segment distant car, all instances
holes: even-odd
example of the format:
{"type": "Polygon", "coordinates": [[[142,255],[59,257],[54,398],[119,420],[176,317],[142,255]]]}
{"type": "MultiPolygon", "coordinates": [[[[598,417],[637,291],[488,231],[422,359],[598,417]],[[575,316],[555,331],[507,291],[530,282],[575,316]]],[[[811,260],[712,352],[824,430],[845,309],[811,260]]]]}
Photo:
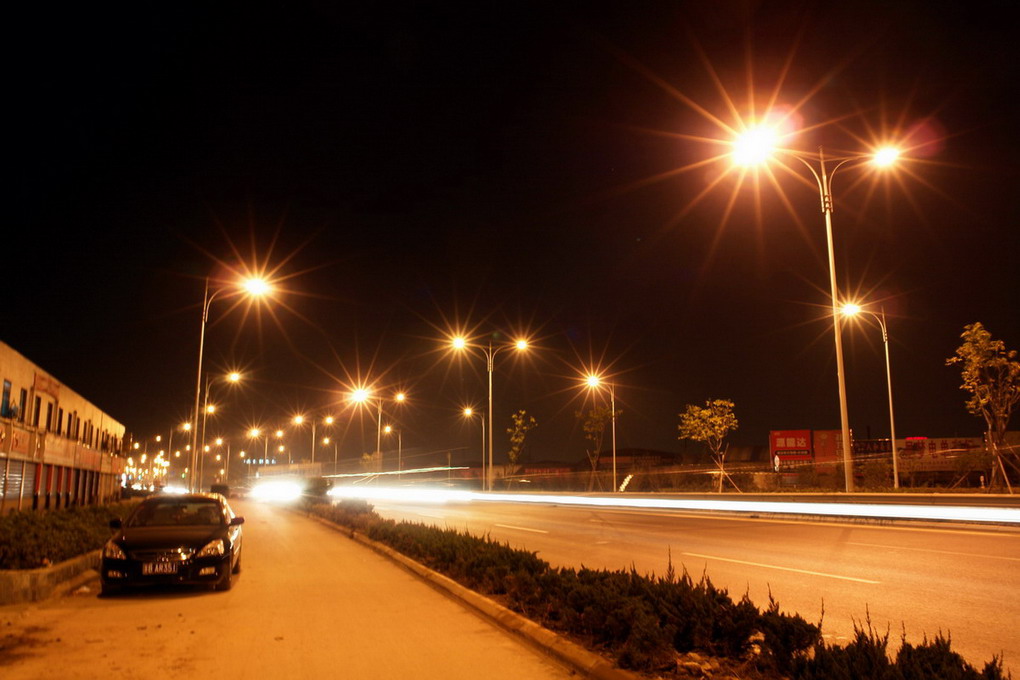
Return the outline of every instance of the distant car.
{"type": "Polygon", "coordinates": [[[208,584],[219,590],[229,590],[232,585],[232,576],[240,572],[243,517],[237,516],[223,495],[211,493],[151,496],[143,500],[125,520],[113,519],[109,525],[118,531],[103,547],[101,565],[101,593],[105,596],[118,592],[126,586],[165,584],[208,584]]]}

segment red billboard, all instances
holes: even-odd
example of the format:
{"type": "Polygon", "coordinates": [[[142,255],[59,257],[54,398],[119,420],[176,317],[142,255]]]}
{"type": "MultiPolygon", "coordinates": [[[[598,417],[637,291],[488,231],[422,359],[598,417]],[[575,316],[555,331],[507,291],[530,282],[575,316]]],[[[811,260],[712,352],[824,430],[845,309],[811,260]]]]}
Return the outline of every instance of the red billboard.
{"type": "Polygon", "coordinates": [[[780,461],[801,461],[812,460],[812,435],[811,430],[789,430],[787,431],[770,431],[770,458],[774,459],[779,456],[780,461]]]}

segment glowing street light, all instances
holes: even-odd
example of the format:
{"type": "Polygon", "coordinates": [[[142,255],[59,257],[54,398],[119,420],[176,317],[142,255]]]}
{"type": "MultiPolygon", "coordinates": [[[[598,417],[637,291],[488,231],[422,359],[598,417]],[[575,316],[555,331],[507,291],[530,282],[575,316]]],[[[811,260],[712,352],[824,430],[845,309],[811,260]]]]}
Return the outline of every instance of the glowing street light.
{"type": "Polygon", "coordinates": [[[487,360],[488,389],[488,463],[483,490],[491,490],[492,486],[493,460],[493,444],[492,440],[493,424],[493,392],[492,383],[494,358],[501,349],[512,348],[519,352],[526,352],[529,348],[529,342],[525,339],[521,338],[508,345],[493,345],[491,339],[487,345],[474,345],[462,336],[457,336],[450,339],[450,347],[456,351],[463,352],[473,349],[478,349],[487,360]]]}
{"type": "MultiPolygon", "coordinates": [[[[484,416],[482,414],[478,414],[481,425],[482,444],[481,449],[482,459],[482,465],[481,469],[482,475],[481,480],[483,488],[485,483],[486,475],[486,428],[484,416]]],[[[474,414],[474,409],[470,407],[465,407],[463,410],[464,417],[471,419],[474,414]]]]}
{"type": "Polygon", "coordinates": [[[733,142],[733,160],[737,165],[751,166],[765,164],[772,155],[781,153],[794,158],[807,168],[816,181],[826,229],[831,297],[831,309],[836,356],[842,439],[842,452],[846,493],[853,491],[852,445],[850,435],[841,334],[840,308],[836,276],[832,230],[832,216],[834,205],[832,193],[832,183],[836,172],[845,165],[869,162],[878,168],[888,168],[898,159],[899,151],[886,146],[871,153],[826,159],[822,148],[815,154],[777,148],[779,136],[774,128],[752,127],[747,130],[733,142]],[[835,164],[828,170],[826,164],[827,160],[835,164]]]}
{"type": "MultiPolygon", "coordinates": [[[[227,288],[218,288],[210,294],[208,277],[206,277],[205,282],[200,329],[200,337],[193,416],[195,422],[192,431],[192,459],[190,468],[193,472],[196,468],[197,444],[197,423],[202,382],[205,330],[208,319],[211,303],[219,293],[223,292],[227,288]]],[[[251,297],[263,297],[271,293],[271,285],[262,278],[249,278],[240,284],[241,289],[247,292],[251,297]]],[[[191,485],[192,490],[197,491],[195,476],[192,472],[191,485]]]]}
{"type": "Polygon", "coordinates": [[[383,429],[385,434],[392,434],[396,432],[398,444],[398,480],[402,471],[402,434],[401,430],[397,429],[390,425],[386,425],[383,429]]]}
{"type": "Polygon", "coordinates": [[[893,478],[895,490],[899,488],[898,465],[898,456],[896,446],[895,424],[894,417],[889,344],[889,339],[885,317],[884,310],[877,314],[871,311],[863,309],[859,304],[848,303],[840,310],[845,317],[852,317],[864,314],[869,315],[877,321],[882,333],[885,356],[890,425],[890,436],[892,452],[893,478]]]}
{"type": "Polygon", "coordinates": [[[594,374],[589,374],[585,379],[585,383],[588,388],[592,390],[598,390],[603,384],[607,387],[610,397],[611,419],[611,437],[613,476],[613,489],[614,493],[618,490],[616,452],[616,420],[615,397],[615,387],[612,383],[606,382],[598,376],[594,374]]]}

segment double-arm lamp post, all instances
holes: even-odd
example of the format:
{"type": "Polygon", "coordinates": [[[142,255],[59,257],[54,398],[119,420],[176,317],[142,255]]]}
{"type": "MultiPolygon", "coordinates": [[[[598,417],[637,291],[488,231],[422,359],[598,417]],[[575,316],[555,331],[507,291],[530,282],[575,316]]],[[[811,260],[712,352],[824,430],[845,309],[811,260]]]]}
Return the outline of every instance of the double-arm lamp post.
{"type": "Polygon", "coordinates": [[[773,129],[763,125],[746,130],[734,143],[733,161],[740,165],[752,166],[765,164],[772,155],[779,153],[794,158],[805,166],[816,181],[826,230],[831,298],[831,310],[836,357],[842,440],[842,453],[846,492],[852,492],[854,488],[853,478],[852,451],[847,405],[843,353],[841,337],[840,306],[835,265],[832,229],[832,215],[834,208],[832,184],[836,172],[847,165],[869,162],[877,167],[887,167],[893,164],[899,155],[899,151],[890,147],[884,147],[872,153],[826,158],[821,146],[816,154],[777,148],[779,134],[773,129]]]}
{"type": "MultiPolygon", "coordinates": [[[[315,463],[315,450],[317,445],[316,432],[317,419],[314,415],[308,418],[303,415],[297,415],[292,418],[292,424],[299,426],[303,425],[306,421],[310,423],[311,437],[311,463],[315,463]]],[[[334,422],[334,416],[326,416],[322,419],[323,425],[332,426],[334,422]]],[[[324,445],[329,441],[323,441],[324,445]]]]}
{"type": "Polygon", "coordinates": [[[488,466],[484,474],[485,480],[483,488],[491,491],[493,482],[493,443],[492,439],[493,433],[493,376],[494,358],[501,349],[512,348],[519,353],[528,350],[529,344],[526,339],[519,339],[510,344],[502,345],[494,345],[491,341],[486,345],[470,344],[467,339],[461,336],[450,339],[450,345],[455,351],[462,352],[470,350],[477,350],[486,358],[488,382],[488,466]]]}
{"type": "MultiPolygon", "coordinates": [[[[205,333],[211,303],[217,296],[228,288],[217,288],[210,293],[209,280],[207,277],[205,282],[200,329],[200,336],[194,406],[192,413],[191,444],[191,491],[199,491],[200,481],[197,476],[197,468],[199,452],[198,429],[199,404],[201,395],[205,333]]],[[[242,290],[252,297],[263,297],[271,291],[269,283],[259,278],[251,278],[244,281],[241,285],[242,290]]]]}
{"type": "MultiPolygon", "coordinates": [[[[374,400],[377,408],[377,437],[375,453],[380,467],[380,472],[382,469],[382,455],[381,448],[382,426],[383,404],[384,399],[381,397],[373,397],[369,388],[357,388],[350,393],[349,400],[356,404],[367,404],[374,400]]],[[[406,400],[406,394],[402,392],[398,392],[393,397],[393,401],[397,403],[404,403],[406,400]]]]}

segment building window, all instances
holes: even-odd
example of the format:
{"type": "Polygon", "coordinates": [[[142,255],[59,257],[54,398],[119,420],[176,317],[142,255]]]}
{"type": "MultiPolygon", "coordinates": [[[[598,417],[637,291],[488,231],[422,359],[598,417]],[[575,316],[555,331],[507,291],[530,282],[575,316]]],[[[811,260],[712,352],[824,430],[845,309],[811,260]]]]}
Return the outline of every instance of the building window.
{"type": "Polygon", "coordinates": [[[52,431],[53,427],[53,403],[47,403],[46,413],[45,428],[48,431],[52,431]]]}
{"type": "Polygon", "coordinates": [[[0,399],[0,416],[5,417],[12,417],[11,408],[12,405],[10,401],[12,387],[12,383],[4,379],[3,384],[2,399],[0,399]]]}
{"type": "Polygon", "coordinates": [[[41,398],[37,395],[34,400],[34,404],[32,426],[35,427],[39,426],[41,407],[41,398]]]}
{"type": "Polygon", "coordinates": [[[22,388],[20,390],[20,395],[18,413],[18,421],[24,423],[26,415],[25,412],[27,404],[28,393],[26,389],[22,388]]]}

